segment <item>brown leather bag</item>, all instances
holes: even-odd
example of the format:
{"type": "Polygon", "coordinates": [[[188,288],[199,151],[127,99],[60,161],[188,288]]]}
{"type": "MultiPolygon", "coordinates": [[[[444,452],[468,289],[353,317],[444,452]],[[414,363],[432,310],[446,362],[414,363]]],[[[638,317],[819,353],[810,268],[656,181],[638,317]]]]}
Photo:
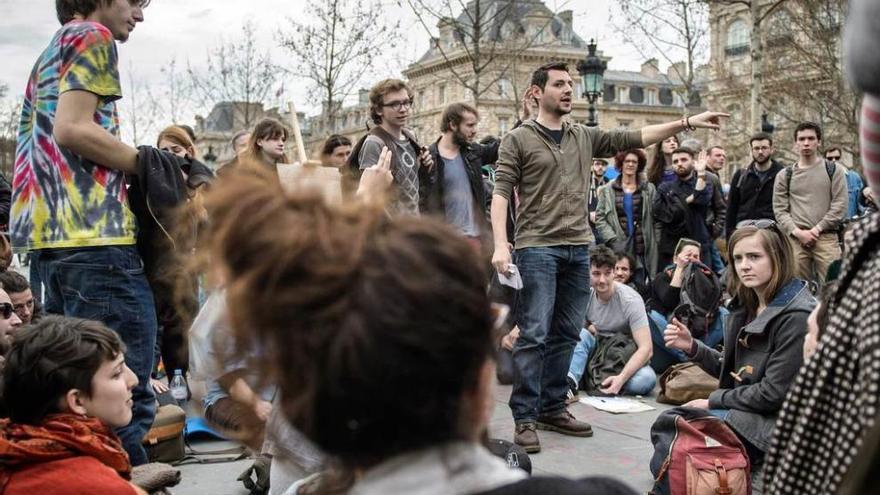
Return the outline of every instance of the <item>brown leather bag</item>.
{"type": "Polygon", "coordinates": [[[143,443],[149,459],[152,462],[172,463],[182,460],[185,456],[184,428],[186,417],[185,412],[179,406],[170,404],[159,407],[151,428],[144,438],[143,443]]]}
{"type": "Polygon", "coordinates": [[[681,405],[696,399],[707,399],[711,393],[718,388],[719,381],[705,372],[696,363],[682,363],[671,366],[659,378],[660,391],[656,402],[675,405],[681,405]]]}

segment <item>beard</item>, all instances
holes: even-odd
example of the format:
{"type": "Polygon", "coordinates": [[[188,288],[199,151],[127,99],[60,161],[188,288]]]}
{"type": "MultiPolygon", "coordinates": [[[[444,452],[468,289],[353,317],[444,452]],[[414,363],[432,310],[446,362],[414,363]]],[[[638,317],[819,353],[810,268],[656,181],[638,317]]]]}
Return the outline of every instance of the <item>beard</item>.
{"type": "Polygon", "coordinates": [[[470,141],[467,136],[462,133],[457,129],[453,133],[453,142],[460,147],[469,145],[470,141]]]}
{"type": "Polygon", "coordinates": [[[693,170],[692,168],[683,168],[675,167],[674,170],[676,176],[682,179],[687,179],[692,174],[693,170]]]}

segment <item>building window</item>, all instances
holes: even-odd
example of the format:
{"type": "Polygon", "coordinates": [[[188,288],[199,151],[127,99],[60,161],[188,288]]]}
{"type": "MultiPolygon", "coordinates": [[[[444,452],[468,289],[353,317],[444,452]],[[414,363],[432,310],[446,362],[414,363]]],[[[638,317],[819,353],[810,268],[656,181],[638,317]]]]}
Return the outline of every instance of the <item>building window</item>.
{"type": "Polygon", "coordinates": [[[632,103],[639,104],[644,103],[644,88],[637,86],[635,86],[629,89],[629,99],[632,103]]]}
{"type": "Polygon", "coordinates": [[[509,118],[505,117],[501,117],[498,119],[499,131],[499,135],[504,136],[510,129],[510,125],[509,118]]]}
{"type": "Polygon", "coordinates": [[[603,102],[614,102],[615,100],[616,92],[615,85],[611,84],[606,84],[603,94],[603,102]]]}
{"type": "Polygon", "coordinates": [[[818,16],[820,25],[824,30],[833,31],[839,29],[841,20],[841,12],[838,5],[837,5],[832,2],[825,2],[819,9],[818,16]]]}
{"type": "Polygon", "coordinates": [[[668,106],[674,104],[674,95],[672,89],[668,88],[661,88],[659,91],[659,100],[661,104],[668,106]]]}
{"type": "Polygon", "coordinates": [[[443,105],[446,103],[447,99],[446,84],[441,84],[437,86],[436,100],[438,105],[443,105]]]}
{"type": "Polygon", "coordinates": [[[741,19],[737,19],[729,25],[727,33],[727,41],[725,51],[727,55],[740,55],[748,52],[750,44],[750,27],[747,22],[741,19]]]}
{"type": "Polygon", "coordinates": [[[618,87],[617,101],[622,104],[629,103],[629,88],[625,87],[618,87]]]}
{"type": "Polygon", "coordinates": [[[633,121],[631,120],[624,120],[618,119],[618,127],[621,128],[627,128],[631,127],[633,121]]]}
{"type": "Polygon", "coordinates": [[[498,81],[498,88],[500,97],[505,99],[510,98],[512,90],[511,80],[503,78],[498,81]]]}
{"type": "Polygon", "coordinates": [[[769,46],[774,46],[782,44],[792,39],[792,20],[791,16],[787,10],[782,9],[775,12],[771,15],[768,25],[768,29],[766,34],[769,46]]]}
{"type": "Polygon", "coordinates": [[[647,99],[646,103],[649,105],[657,105],[658,103],[657,94],[657,90],[655,89],[651,89],[647,90],[647,99]]]}

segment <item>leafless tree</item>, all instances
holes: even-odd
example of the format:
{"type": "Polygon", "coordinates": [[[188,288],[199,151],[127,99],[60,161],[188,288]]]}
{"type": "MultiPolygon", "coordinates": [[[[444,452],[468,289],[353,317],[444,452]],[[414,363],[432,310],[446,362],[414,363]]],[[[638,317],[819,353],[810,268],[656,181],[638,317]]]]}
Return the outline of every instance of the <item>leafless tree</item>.
{"type": "MultiPolygon", "coordinates": [[[[444,60],[446,68],[458,84],[464,87],[472,99],[475,106],[479,106],[479,100],[502,80],[508,78],[518,53],[543,43],[555,14],[548,9],[537,25],[525,25],[518,8],[522,3],[515,0],[471,0],[466,4],[461,0],[399,0],[410,7],[420,24],[432,37],[432,48],[444,60]],[[434,37],[435,25],[440,31],[440,36],[434,37]]],[[[519,101],[519,95],[507,95],[513,101],[519,101]]]]}
{"type": "Polygon", "coordinates": [[[626,43],[636,49],[645,59],[658,57],[666,61],[670,66],[682,88],[679,92],[685,106],[698,106],[699,99],[697,70],[705,61],[708,46],[709,10],[705,0],[618,0],[619,15],[615,16],[614,27],[626,43]],[[681,61],[686,62],[682,68],[681,61]]]}
{"type": "Polygon", "coordinates": [[[401,35],[399,21],[389,18],[386,11],[373,3],[354,0],[310,0],[306,8],[312,15],[314,22],[305,22],[289,18],[290,29],[284,29],[279,32],[280,44],[293,55],[297,70],[291,72],[307,79],[314,85],[308,90],[311,97],[322,102],[322,116],[328,124],[333,122],[343,101],[356,90],[374,65],[372,60],[385,51],[396,47],[401,35]]]}
{"type": "Polygon", "coordinates": [[[15,153],[18,129],[21,115],[22,103],[22,99],[9,97],[4,96],[8,93],[8,87],[0,86],[0,170],[7,178],[11,179],[15,157],[15,153]]]}
{"type": "Polygon", "coordinates": [[[181,71],[176,58],[172,57],[160,70],[161,76],[158,86],[160,90],[157,96],[159,108],[163,117],[172,124],[182,123],[185,112],[192,110],[193,98],[191,82],[186,71],[181,71]]]}
{"type": "Polygon", "coordinates": [[[156,129],[160,113],[157,102],[144,80],[140,78],[133,64],[129,64],[124,82],[123,92],[125,96],[119,103],[122,137],[136,147],[145,143],[144,139],[151,138],[156,129]]]}
{"type": "Polygon", "coordinates": [[[259,115],[256,104],[264,103],[283,73],[283,69],[274,62],[268,51],[257,43],[254,24],[245,21],[241,29],[241,37],[231,40],[222,40],[219,45],[207,52],[205,60],[205,68],[200,70],[188,62],[187,71],[196,102],[203,107],[210,108],[217,103],[225,101],[243,103],[241,121],[235,123],[245,127],[252,125],[259,115]]]}
{"type": "Polygon", "coordinates": [[[773,59],[776,69],[766,82],[767,100],[763,105],[784,122],[791,125],[804,120],[816,120],[826,131],[826,144],[835,144],[858,157],[859,153],[858,138],[858,118],[861,96],[853,90],[846,79],[843,67],[841,28],[848,6],[846,0],[799,0],[796,13],[786,17],[787,31],[776,31],[767,43],[766,54],[773,59]]]}

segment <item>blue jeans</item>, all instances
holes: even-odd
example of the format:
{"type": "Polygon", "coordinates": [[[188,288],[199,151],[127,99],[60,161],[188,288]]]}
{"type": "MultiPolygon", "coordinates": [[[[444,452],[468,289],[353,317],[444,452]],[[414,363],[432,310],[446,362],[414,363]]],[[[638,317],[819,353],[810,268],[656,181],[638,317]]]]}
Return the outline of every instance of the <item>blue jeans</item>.
{"type": "Polygon", "coordinates": [[[45,311],[49,313],[100,321],[119,334],[126,347],[125,362],[138,378],[138,383],[133,390],[133,415],[130,424],[116,431],[133,465],[145,464],[148,460],[141,442],[153,422],[155,411],[155,398],[149,384],[157,329],[157,321],[152,293],[145,277],[142,260],[134,246],[107,246],[101,247],[37,250],[31,253],[31,262],[34,263],[45,288],[45,311]]]}
{"type": "Polygon", "coordinates": [[[513,349],[514,369],[514,383],[509,403],[515,422],[519,423],[537,420],[539,416],[553,415],[565,409],[565,400],[568,389],[566,375],[579,332],[584,323],[590,288],[588,245],[524,248],[515,251],[514,260],[522,276],[523,286],[519,294],[517,316],[520,335],[513,349]]]}
{"type": "MultiPolygon", "coordinates": [[[[651,364],[656,373],[661,374],[672,365],[690,361],[683,351],[666,347],[663,337],[664,330],[668,324],[667,317],[654,310],[649,312],[651,333],[653,348],[653,353],[651,364]]],[[[712,349],[723,341],[725,323],[730,311],[724,307],[719,307],[718,314],[704,337],[700,340],[712,349]]]]}
{"type": "MultiPolygon", "coordinates": [[[[580,333],[580,340],[575,349],[569,369],[568,376],[577,384],[579,384],[584,374],[591,355],[596,346],[596,338],[589,332],[583,328],[580,333]]],[[[647,365],[638,370],[624,385],[619,393],[622,395],[649,395],[653,390],[657,382],[657,376],[651,367],[647,365]]]]}
{"type": "Polygon", "coordinates": [[[721,274],[725,268],[720,252],[717,247],[713,240],[712,240],[709,248],[710,252],[710,258],[706,264],[717,274],[721,274]]]}

